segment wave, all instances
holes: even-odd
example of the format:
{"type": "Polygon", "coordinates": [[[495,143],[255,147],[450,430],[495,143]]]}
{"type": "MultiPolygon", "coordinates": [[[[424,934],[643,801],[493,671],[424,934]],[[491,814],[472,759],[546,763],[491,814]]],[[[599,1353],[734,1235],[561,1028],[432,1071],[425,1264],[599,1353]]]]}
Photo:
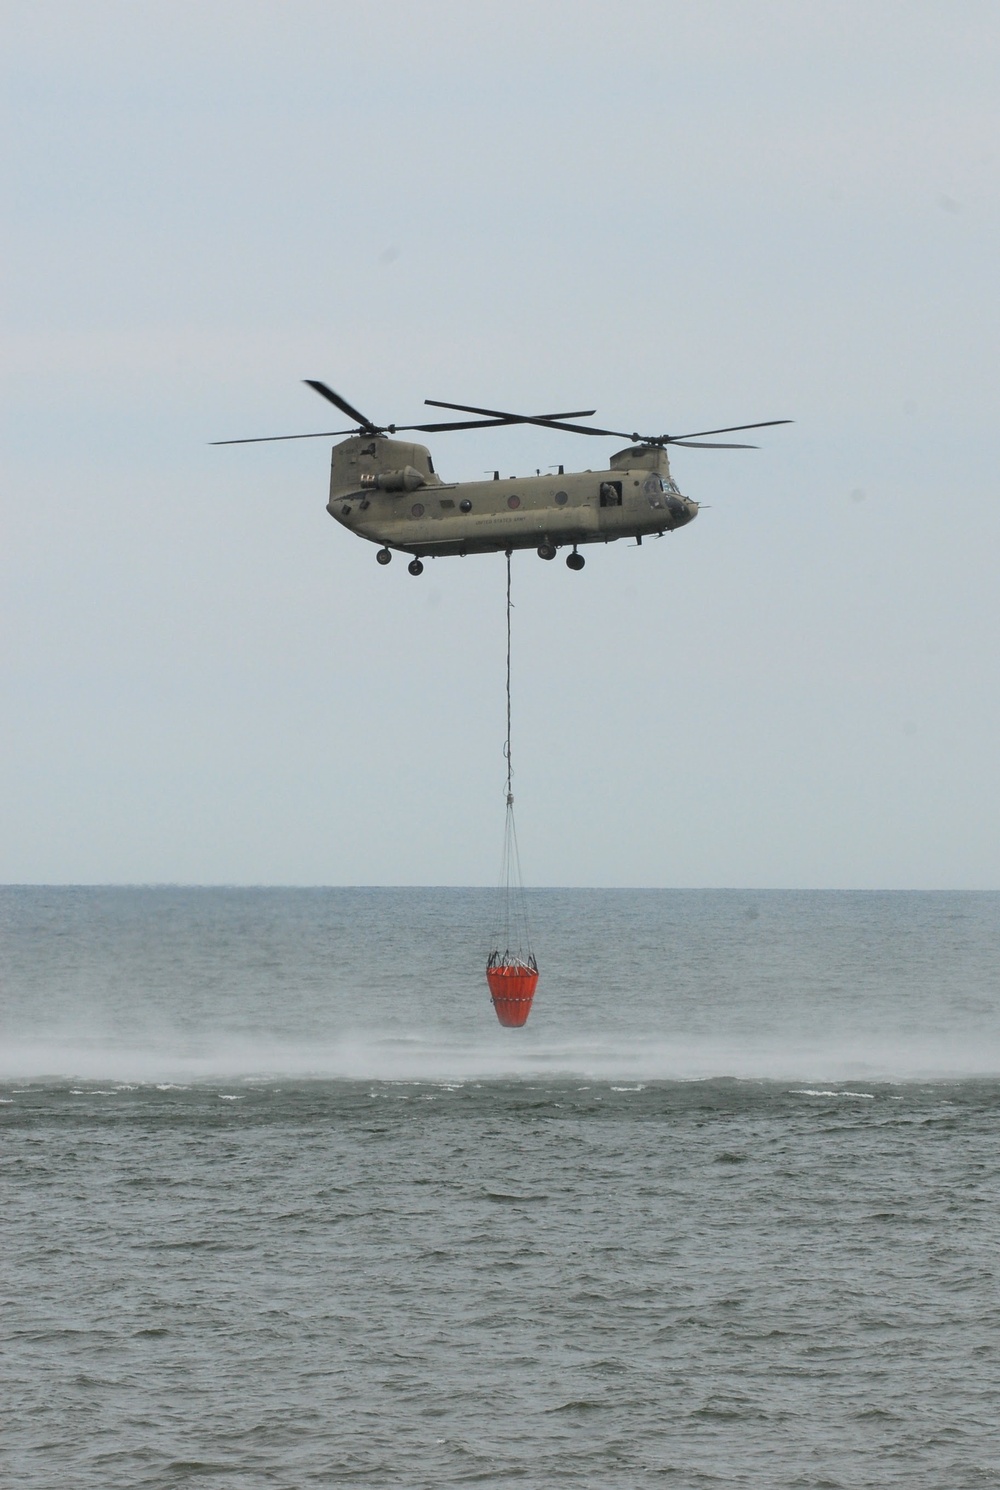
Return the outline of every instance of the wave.
{"type": "Polygon", "coordinates": [[[718,1079],[793,1081],[820,1096],[831,1082],[949,1080],[1000,1076],[1000,1045],[973,1040],[897,1039],[745,1043],[733,1040],[679,1037],[548,1040],[519,1031],[479,1040],[379,1031],[359,1031],[322,1042],[281,1042],[267,1037],[132,1041],[71,1035],[6,1041],[0,1054],[0,1081],[72,1080],[180,1084],[223,1079],[276,1078],[428,1082],[508,1080],[569,1077],[609,1082],[688,1081],[718,1079]]]}

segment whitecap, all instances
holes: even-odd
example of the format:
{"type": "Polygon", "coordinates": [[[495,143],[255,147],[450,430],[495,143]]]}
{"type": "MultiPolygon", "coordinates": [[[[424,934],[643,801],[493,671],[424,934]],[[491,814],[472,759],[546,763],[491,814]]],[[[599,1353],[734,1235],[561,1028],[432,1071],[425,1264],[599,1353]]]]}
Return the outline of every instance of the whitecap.
{"type": "Polygon", "coordinates": [[[870,1100],[875,1100],[875,1093],[847,1090],[806,1089],[791,1089],[789,1094],[829,1098],[852,1098],[870,1100]]]}

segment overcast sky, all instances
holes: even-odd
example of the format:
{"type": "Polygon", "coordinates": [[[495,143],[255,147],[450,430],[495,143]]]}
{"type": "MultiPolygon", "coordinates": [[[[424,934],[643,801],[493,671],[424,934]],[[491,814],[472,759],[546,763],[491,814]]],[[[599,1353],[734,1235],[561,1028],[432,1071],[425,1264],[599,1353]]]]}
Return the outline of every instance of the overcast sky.
{"type": "MultiPolygon", "coordinates": [[[[1000,9],[993,0],[698,0],[270,1],[5,0],[1,52],[4,75],[4,403],[0,879],[8,882],[493,883],[503,829],[503,558],[432,561],[416,580],[325,514],[330,441],[210,449],[209,440],[331,427],[328,410],[300,380],[321,377],[377,421],[415,422],[427,397],[524,409],[593,407],[614,428],[688,429],[790,417],[749,452],[675,451],[674,477],[705,508],[691,527],[661,542],[589,548],[584,573],[514,555],[515,790],[525,879],[554,885],[1000,887],[997,346],[1000,9]]],[[[437,436],[431,450],[446,480],[601,464],[615,445],[537,429],[437,436]]]]}

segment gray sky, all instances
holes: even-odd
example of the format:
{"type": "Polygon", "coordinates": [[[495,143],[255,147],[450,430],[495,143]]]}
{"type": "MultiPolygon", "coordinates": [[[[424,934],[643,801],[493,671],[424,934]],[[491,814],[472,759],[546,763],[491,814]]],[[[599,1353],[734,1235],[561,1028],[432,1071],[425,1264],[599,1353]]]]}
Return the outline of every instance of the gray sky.
{"type": "MultiPolygon", "coordinates": [[[[503,559],[438,560],[416,581],[324,513],[330,441],[209,449],[208,440],[331,427],[325,407],[299,380],[322,377],[375,419],[414,422],[426,396],[524,409],[592,407],[614,428],[695,428],[789,416],[754,452],[675,452],[674,477],[706,507],[692,528],[660,542],[589,549],[584,573],[515,555],[515,784],[525,877],[533,884],[997,888],[999,883],[997,646],[998,6],[834,0],[399,3],[6,0],[4,8],[4,392],[1,880],[21,882],[492,883],[498,866],[503,819],[503,559]]],[[[432,438],[435,463],[448,480],[601,463],[614,443],[523,429],[432,438]]]]}

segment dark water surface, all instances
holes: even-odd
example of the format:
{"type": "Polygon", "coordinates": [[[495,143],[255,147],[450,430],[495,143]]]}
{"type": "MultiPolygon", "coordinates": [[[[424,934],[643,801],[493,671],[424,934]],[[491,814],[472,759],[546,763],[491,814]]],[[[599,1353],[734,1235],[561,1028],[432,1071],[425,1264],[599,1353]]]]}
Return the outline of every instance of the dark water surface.
{"type": "Polygon", "coordinates": [[[11,890],[0,891],[3,1381],[0,1483],[28,1487],[571,1486],[1000,1487],[1000,996],[1000,896],[733,892],[535,892],[530,900],[543,979],[527,1030],[499,1030],[481,976],[490,896],[480,891],[11,890]]]}

